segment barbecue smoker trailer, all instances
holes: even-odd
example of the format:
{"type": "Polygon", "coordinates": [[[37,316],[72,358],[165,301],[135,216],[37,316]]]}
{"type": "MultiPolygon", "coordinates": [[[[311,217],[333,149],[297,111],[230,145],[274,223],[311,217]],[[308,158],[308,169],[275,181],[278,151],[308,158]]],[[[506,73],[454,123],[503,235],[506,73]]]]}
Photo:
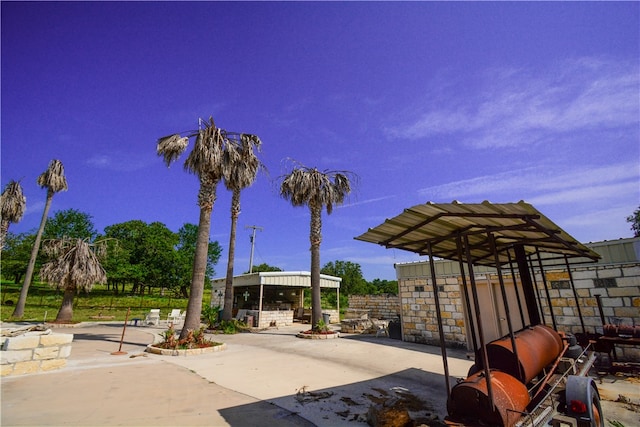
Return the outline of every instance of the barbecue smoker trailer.
{"type": "Polygon", "coordinates": [[[575,336],[557,330],[544,269],[566,267],[585,337],[586,332],[570,267],[577,264],[596,262],[600,256],[573,238],[529,204],[523,202],[503,204],[464,204],[455,202],[447,204],[426,203],[406,209],[399,215],[355,238],[387,247],[406,250],[429,257],[433,290],[447,393],[447,424],[453,426],[505,426],[604,427],[598,388],[588,373],[596,359],[589,342],[578,344],[575,336]],[[465,378],[451,387],[434,262],[436,257],[460,262],[464,302],[476,361],[465,378]],[[491,342],[485,342],[474,270],[475,266],[488,266],[496,269],[509,334],[491,342]],[[506,294],[504,279],[507,275],[520,280],[515,289],[517,306],[512,308],[506,294]],[[512,316],[519,316],[524,327],[514,331],[512,316]],[[535,271],[541,272],[542,284],[535,283],[535,271]],[[548,312],[543,311],[542,299],[548,302],[548,312]],[[549,317],[551,325],[545,324],[549,317]]]}

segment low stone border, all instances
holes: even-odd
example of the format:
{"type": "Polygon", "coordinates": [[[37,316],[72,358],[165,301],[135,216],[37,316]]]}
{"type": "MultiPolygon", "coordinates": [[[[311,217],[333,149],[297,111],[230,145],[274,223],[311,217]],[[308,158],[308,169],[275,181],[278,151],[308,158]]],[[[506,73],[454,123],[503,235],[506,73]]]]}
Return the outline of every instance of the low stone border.
{"type": "Polygon", "coordinates": [[[227,346],[226,342],[215,346],[183,350],[179,349],[164,349],[156,347],[152,344],[149,344],[145,351],[153,354],[168,356],[191,356],[204,354],[226,350],[227,346]]]}
{"type": "Polygon", "coordinates": [[[2,336],[0,340],[1,345],[0,358],[0,376],[21,375],[59,369],[64,367],[71,352],[74,335],[70,334],[53,333],[49,329],[44,331],[26,331],[16,336],[2,336]]]}
{"type": "Polygon", "coordinates": [[[340,335],[338,331],[332,334],[306,334],[302,332],[301,332],[297,334],[296,333],[296,337],[306,339],[322,340],[339,338],[340,335]]]}

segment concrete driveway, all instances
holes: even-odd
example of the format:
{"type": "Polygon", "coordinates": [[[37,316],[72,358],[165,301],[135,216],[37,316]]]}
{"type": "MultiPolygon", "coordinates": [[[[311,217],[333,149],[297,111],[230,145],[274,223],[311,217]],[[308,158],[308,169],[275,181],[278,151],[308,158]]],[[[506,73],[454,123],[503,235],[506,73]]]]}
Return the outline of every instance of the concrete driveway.
{"type": "MultiPolygon", "coordinates": [[[[75,425],[80,426],[109,425],[310,426],[366,425],[366,413],[372,405],[394,398],[406,401],[413,419],[437,426],[446,414],[445,384],[439,348],[403,342],[384,337],[353,335],[331,340],[309,340],[296,338],[295,334],[308,326],[299,324],[255,333],[213,336],[213,340],[228,343],[225,351],[196,356],[160,356],[142,352],[163,328],[127,327],[122,348],[126,355],[111,355],[120,348],[122,324],[88,324],[81,327],[60,329],[55,332],[74,333],[73,351],[67,366],[59,371],[2,379],[2,426],[75,425]]],[[[459,377],[464,377],[472,363],[464,352],[448,350],[451,385],[459,377]]],[[[610,419],[612,414],[627,427],[640,424],[639,414],[612,402],[605,402],[605,417],[610,419]]],[[[619,381],[610,394],[615,394],[623,382],[619,381]]]]}

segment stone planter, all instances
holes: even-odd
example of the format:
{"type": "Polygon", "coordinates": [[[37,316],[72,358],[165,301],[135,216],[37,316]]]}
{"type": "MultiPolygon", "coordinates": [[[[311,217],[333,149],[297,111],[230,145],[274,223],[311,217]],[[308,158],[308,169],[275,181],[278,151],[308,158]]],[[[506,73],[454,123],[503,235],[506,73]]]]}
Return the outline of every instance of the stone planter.
{"type": "Polygon", "coordinates": [[[330,334],[306,334],[302,332],[301,332],[297,334],[296,333],[296,337],[305,339],[322,340],[332,339],[339,338],[340,335],[339,332],[335,332],[330,334]]]}
{"type": "Polygon", "coordinates": [[[192,356],[211,353],[225,350],[227,346],[226,343],[223,343],[218,345],[210,347],[199,348],[191,349],[163,349],[150,344],[147,346],[146,351],[150,353],[155,354],[167,356],[192,356]]]}

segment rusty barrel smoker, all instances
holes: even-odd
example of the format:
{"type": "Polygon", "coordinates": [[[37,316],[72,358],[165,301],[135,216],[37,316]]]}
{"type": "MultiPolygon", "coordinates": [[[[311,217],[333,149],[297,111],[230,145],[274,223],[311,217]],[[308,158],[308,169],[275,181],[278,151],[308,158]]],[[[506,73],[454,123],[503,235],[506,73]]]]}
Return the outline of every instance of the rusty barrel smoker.
{"type": "Polygon", "coordinates": [[[476,363],[481,370],[471,375],[453,387],[447,405],[449,416],[452,420],[461,420],[470,419],[492,425],[512,426],[531,401],[526,385],[559,357],[563,349],[562,338],[555,330],[543,325],[537,325],[522,330],[514,334],[514,338],[517,351],[514,351],[510,337],[501,338],[486,345],[487,356],[489,361],[493,399],[493,405],[490,398],[485,373],[481,357],[476,357],[476,363]]]}

